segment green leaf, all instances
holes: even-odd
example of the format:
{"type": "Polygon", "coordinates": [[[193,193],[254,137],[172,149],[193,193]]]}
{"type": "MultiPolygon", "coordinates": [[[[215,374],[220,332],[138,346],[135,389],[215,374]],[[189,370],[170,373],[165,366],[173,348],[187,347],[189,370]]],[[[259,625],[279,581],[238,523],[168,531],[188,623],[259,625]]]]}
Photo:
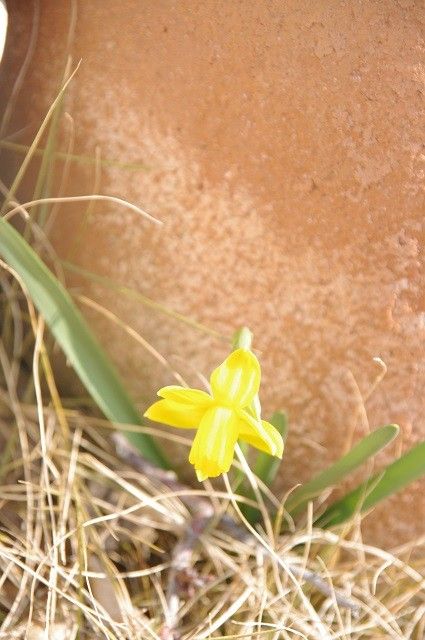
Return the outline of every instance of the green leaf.
{"type": "Polygon", "coordinates": [[[364,463],[392,441],[397,435],[400,428],[396,425],[387,425],[377,429],[364,438],[352,448],[349,452],[316,476],[310,481],[296,489],[289,497],[285,505],[286,510],[293,515],[300,511],[310,500],[319,495],[327,488],[337,484],[341,481],[354,470],[364,463]]]}
{"type": "MultiPolygon", "coordinates": [[[[34,304],[37,308],[84,385],[99,407],[111,422],[140,425],[141,421],[139,413],[127,393],[117,371],[92,333],[82,315],[65,289],[25,240],[7,221],[0,217],[0,254],[8,264],[21,278],[34,304]]],[[[168,467],[167,461],[152,438],[145,434],[126,432],[128,440],[136,446],[145,457],[164,468],[168,467]]]]}
{"type": "Polygon", "coordinates": [[[425,474],[425,442],[422,442],[411,449],[381,472],[376,474],[370,479],[360,485],[328,508],[318,519],[315,524],[322,527],[328,527],[340,524],[348,520],[357,512],[365,512],[382,500],[390,496],[425,474]]]}

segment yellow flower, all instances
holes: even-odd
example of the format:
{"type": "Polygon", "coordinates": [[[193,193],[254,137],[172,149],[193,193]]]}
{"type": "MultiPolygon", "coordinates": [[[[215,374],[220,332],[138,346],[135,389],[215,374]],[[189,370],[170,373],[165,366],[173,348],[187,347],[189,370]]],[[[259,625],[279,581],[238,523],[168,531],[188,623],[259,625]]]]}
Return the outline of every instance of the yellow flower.
{"type": "Polygon", "coordinates": [[[158,394],[162,399],[153,404],[143,415],[151,420],[180,428],[197,429],[188,460],[194,465],[199,480],[217,476],[228,471],[232,463],[235,445],[238,439],[246,442],[260,450],[281,458],[283,453],[283,441],[278,431],[269,423],[261,419],[254,407],[257,403],[261,374],[259,362],[252,352],[244,349],[237,349],[229,355],[223,363],[212,372],[210,379],[211,394],[198,390],[175,386],[168,386],[159,390],[158,394]]]}

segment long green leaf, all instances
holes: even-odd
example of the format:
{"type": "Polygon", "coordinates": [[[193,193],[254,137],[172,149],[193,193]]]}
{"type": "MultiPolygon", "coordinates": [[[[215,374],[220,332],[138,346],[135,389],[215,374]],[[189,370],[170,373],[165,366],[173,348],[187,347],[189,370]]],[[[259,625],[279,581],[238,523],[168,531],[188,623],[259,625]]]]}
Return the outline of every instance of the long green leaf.
{"type": "MultiPolygon", "coordinates": [[[[33,302],[49,327],[82,382],[101,410],[111,421],[126,424],[142,424],[139,413],[129,397],[117,372],[93,334],[69,294],[23,238],[7,221],[0,217],[0,254],[9,265],[15,270],[22,280],[33,302]]],[[[126,432],[129,441],[137,447],[145,457],[167,469],[168,465],[163,455],[151,437],[145,434],[126,432]]]]}
{"type": "Polygon", "coordinates": [[[316,521],[316,526],[328,527],[340,524],[348,520],[357,512],[365,512],[382,500],[397,492],[410,483],[416,480],[425,474],[425,442],[422,442],[411,449],[380,473],[376,474],[370,479],[360,485],[328,508],[316,521]]]}
{"type": "Polygon", "coordinates": [[[313,498],[320,494],[327,488],[337,484],[341,481],[354,470],[373,456],[394,439],[398,433],[399,429],[398,425],[387,425],[377,429],[364,438],[352,448],[349,452],[316,476],[312,480],[301,486],[293,492],[286,502],[285,509],[293,515],[300,511],[305,504],[313,498]]]}

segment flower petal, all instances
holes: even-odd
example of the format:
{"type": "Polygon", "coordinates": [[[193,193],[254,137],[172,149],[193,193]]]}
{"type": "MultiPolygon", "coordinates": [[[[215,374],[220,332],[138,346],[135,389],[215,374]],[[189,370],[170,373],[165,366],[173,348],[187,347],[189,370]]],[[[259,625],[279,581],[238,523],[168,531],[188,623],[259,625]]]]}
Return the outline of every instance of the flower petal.
{"type": "Polygon", "coordinates": [[[157,395],[165,399],[180,403],[196,405],[200,404],[206,407],[207,406],[212,403],[212,399],[209,394],[201,390],[187,388],[175,385],[171,385],[162,388],[158,391],[157,395]]]}
{"type": "Polygon", "coordinates": [[[211,386],[213,396],[216,400],[244,407],[251,403],[258,392],[260,384],[261,372],[259,363],[256,357],[252,352],[242,349],[237,349],[229,355],[223,363],[212,372],[210,380],[211,386]]]}
{"type": "Polygon", "coordinates": [[[194,429],[199,426],[206,411],[206,407],[199,404],[187,404],[175,402],[167,399],[162,399],[150,406],[144,414],[145,417],[153,421],[163,423],[173,427],[194,429]]]}
{"type": "Polygon", "coordinates": [[[250,444],[256,448],[279,458],[282,458],[284,445],[282,437],[277,429],[271,424],[261,419],[261,424],[254,418],[244,411],[240,411],[238,414],[240,421],[239,430],[240,428],[239,437],[240,439],[250,444]]]}
{"type": "Polygon", "coordinates": [[[191,449],[189,458],[189,462],[194,465],[197,472],[198,478],[215,477],[228,471],[233,460],[234,450],[238,435],[238,428],[239,422],[237,414],[231,409],[227,407],[213,407],[206,412],[200,424],[191,449]]]}

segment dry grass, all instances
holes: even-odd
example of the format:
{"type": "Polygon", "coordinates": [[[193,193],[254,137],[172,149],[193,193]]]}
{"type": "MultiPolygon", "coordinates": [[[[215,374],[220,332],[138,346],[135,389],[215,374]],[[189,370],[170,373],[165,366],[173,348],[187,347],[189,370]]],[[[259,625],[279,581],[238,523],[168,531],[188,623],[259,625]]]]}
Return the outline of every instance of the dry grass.
{"type": "Polygon", "coordinates": [[[17,401],[16,374],[11,368],[4,349],[0,349],[1,362],[9,385],[0,394],[2,454],[0,489],[0,569],[0,638],[150,638],[225,638],[230,637],[378,639],[383,638],[422,640],[425,632],[425,590],[423,553],[413,554],[414,544],[388,552],[362,544],[358,522],[341,535],[308,527],[290,533],[280,534],[279,519],[271,521],[268,516],[254,539],[251,531],[241,535],[246,526],[238,511],[230,481],[220,491],[208,486],[200,489],[171,488],[152,475],[143,474],[134,467],[132,458],[119,457],[111,437],[111,424],[76,411],[63,411],[44,405],[47,392],[39,384],[38,362],[43,349],[39,331],[32,368],[38,401],[27,405],[17,401]],[[200,495],[214,515],[180,566],[179,548],[193,522],[188,505],[200,495]],[[325,596],[310,581],[303,580],[303,572],[311,572],[330,587],[325,596]],[[234,536],[219,521],[224,512],[240,524],[234,536]],[[357,616],[341,599],[341,594],[359,609],[357,616]]]}

